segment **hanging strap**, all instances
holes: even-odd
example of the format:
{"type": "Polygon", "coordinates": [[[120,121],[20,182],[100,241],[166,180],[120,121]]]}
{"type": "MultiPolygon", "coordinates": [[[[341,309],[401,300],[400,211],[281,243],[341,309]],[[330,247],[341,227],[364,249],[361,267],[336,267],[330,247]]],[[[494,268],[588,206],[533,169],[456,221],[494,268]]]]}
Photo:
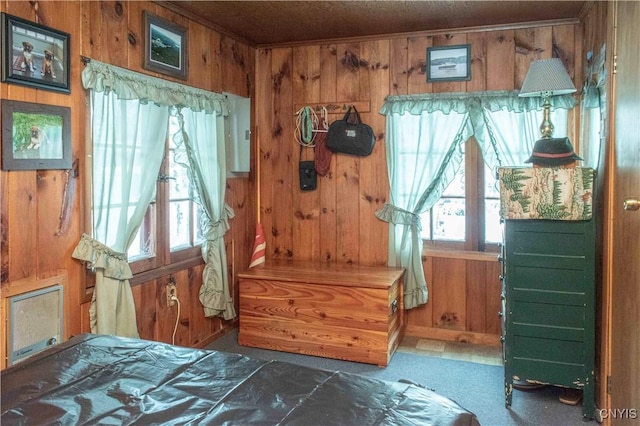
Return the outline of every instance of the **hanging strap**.
{"type": "Polygon", "coordinates": [[[301,146],[313,147],[314,145],[315,134],[314,130],[318,128],[318,118],[313,109],[309,106],[305,106],[296,113],[296,123],[295,138],[301,146]]]}

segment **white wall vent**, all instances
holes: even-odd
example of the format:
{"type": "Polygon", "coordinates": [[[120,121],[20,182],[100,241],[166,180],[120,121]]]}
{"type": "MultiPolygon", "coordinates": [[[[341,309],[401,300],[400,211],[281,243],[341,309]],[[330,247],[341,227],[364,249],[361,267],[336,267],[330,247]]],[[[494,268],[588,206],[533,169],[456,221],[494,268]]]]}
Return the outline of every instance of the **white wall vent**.
{"type": "Polygon", "coordinates": [[[9,298],[9,337],[8,346],[9,366],[43,350],[49,346],[62,342],[63,330],[63,288],[61,284],[14,296],[9,298]]]}

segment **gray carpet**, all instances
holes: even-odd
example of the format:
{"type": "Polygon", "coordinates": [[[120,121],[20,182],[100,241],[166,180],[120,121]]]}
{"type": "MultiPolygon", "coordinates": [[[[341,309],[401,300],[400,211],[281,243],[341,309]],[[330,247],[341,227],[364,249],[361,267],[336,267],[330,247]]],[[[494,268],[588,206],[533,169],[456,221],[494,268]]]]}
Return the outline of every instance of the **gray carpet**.
{"type": "Polygon", "coordinates": [[[386,369],[372,365],[238,346],[236,330],[212,343],[207,349],[236,353],[260,359],[284,361],[327,370],[338,370],[389,381],[408,380],[433,390],[451,399],[476,414],[482,426],[532,425],[547,426],[597,425],[596,421],[586,422],[582,420],[582,405],[570,406],[559,402],[561,388],[547,387],[540,390],[526,392],[514,390],[512,405],[510,409],[505,409],[504,398],[504,379],[502,367],[419,355],[412,353],[397,351],[386,369]]]}

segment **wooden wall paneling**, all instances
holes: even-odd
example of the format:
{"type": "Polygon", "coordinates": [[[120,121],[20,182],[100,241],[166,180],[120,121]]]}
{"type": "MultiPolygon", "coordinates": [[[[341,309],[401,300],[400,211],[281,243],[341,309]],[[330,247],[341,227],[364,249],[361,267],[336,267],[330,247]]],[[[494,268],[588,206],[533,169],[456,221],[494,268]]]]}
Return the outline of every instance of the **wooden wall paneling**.
{"type": "Polygon", "coordinates": [[[487,81],[486,90],[512,90],[516,89],[515,84],[515,35],[514,30],[493,31],[487,35],[487,81]]]}
{"type": "Polygon", "coordinates": [[[102,31],[97,35],[92,35],[93,42],[96,46],[95,53],[99,52],[100,58],[95,58],[103,61],[118,66],[126,68],[132,66],[138,65],[134,70],[140,69],[140,65],[129,61],[128,42],[128,14],[126,8],[131,7],[130,3],[125,3],[118,1],[111,1],[109,0],[88,6],[96,11],[91,18],[102,21],[102,31]]]}
{"type": "MultiPolygon", "coordinates": [[[[60,214],[65,194],[66,172],[59,170],[39,170],[36,174],[37,191],[36,196],[36,222],[31,225],[35,228],[35,238],[37,249],[35,257],[29,256],[31,262],[37,261],[38,277],[47,271],[57,270],[62,264],[67,269],[78,262],[70,258],[75,244],[79,238],[74,241],[66,237],[69,235],[56,235],[60,222],[60,214]]],[[[73,232],[73,236],[77,236],[77,232],[73,232]]]]}
{"type": "Polygon", "coordinates": [[[561,25],[552,27],[552,34],[553,56],[562,59],[567,71],[572,78],[574,78],[576,73],[576,64],[575,51],[576,47],[575,42],[575,27],[572,25],[561,25]]]}
{"type": "Polygon", "coordinates": [[[409,74],[408,57],[408,38],[392,38],[389,43],[390,43],[389,52],[390,50],[389,63],[389,82],[388,95],[403,95],[408,93],[408,78],[409,74]]]}
{"type": "Polygon", "coordinates": [[[252,89],[251,84],[249,84],[249,73],[253,71],[252,62],[250,59],[249,48],[226,36],[220,36],[220,58],[222,61],[220,68],[221,72],[219,82],[226,91],[234,93],[238,95],[247,97],[251,95],[252,89]]]}
{"type": "Polygon", "coordinates": [[[433,321],[435,327],[453,330],[465,330],[466,324],[467,299],[466,292],[467,262],[463,259],[433,258],[433,290],[432,294],[433,312],[433,321]]]}
{"type": "MultiPolygon", "coordinates": [[[[176,283],[177,297],[180,303],[167,307],[166,299],[162,305],[169,310],[174,321],[170,330],[169,342],[173,342],[173,334],[175,329],[175,344],[182,346],[191,346],[193,341],[192,335],[194,332],[192,320],[194,314],[203,317],[203,312],[200,308],[199,312],[194,312],[200,303],[198,299],[192,299],[190,288],[196,286],[197,282],[193,282],[193,267],[176,272],[172,276],[176,283]],[[177,325],[175,323],[177,317],[177,325]]],[[[166,280],[158,280],[164,284],[166,289],[166,280]]]]}
{"type": "MultiPolygon", "coordinates": [[[[155,288],[155,295],[156,323],[154,340],[167,343],[171,343],[174,326],[178,315],[177,306],[169,307],[166,302],[167,286],[170,276],[163,276],[153,281],[155,288]]],[[[185,286],[183,285],[177,289],[179,298],[181,294],[181,288],[184,292],[185,286]]],[[[176,281],[177,285],[180,286],[177,279],[176,281]]],[[[144,285],[149,285],[145,283],[144,285]]]]}
{"type": "MultiPolygon", "coordinates": [[[[336,178],[334,182],[336,186],[336,202],[337,262],[358,263],[359,247],[359,190],[361,158],[342,154],[337,154],[333,157],[336,164],[336,178]]],[[[344,100],[358,100],[360,92],[360,68],[362,64],[359,43],[337,44],[337,98],[344,100]]]]}
{"type": "Polygon", "coordinates": [[[161,305],[158,305],[158,298],[157,294],[159,284],[157,279],[138,285],[132,286],[132,291],[136,308],[136,316],[138,331],[141,338],[151,340],[156,340],[158,336],[156,328],[157,318],[162,313],[161,305]]]}
{"type": "Polygon", "coordinates": [[[8,281],[18,280],[24,278],[37,276],[38,255],[37,222],[38,217],[37,210],[38,206],[37,193],[37,171],[10,171],[5,173],[9,175],[7,190],[11,200],[8,204],[7,224],[8,230],[8,236],[7,240],[9,256],[8,281]]]}
{"type": "Polygon", "coordinates": [[[426,56],[427,48],[433,46],[433,38],[425,36],[408,37],[407,51],[408,67],[408,94],[431,93],[433,89],[431,83],[427,83],[426,78],[426,56]]]}
{"type": "Polygon", "coordinates": [[[465,330],[484,333],[487,325],[485,316],[487,308],[487,301],[485,296],[488,291],[486,278],[486,262],[482,261],[471,261],[466,261],[466,277],[465,281],[466,287],[466,297],[468,302],[466,305],[466,319],[465,330]]]}
{"type": "Polygon", "coordinates": [[[426,330],[433,326],[433,257],[423,257],[422,261],[427,284],[428,296],[428,302],[425,304],[418,307],[406,311],[406,325],[406,335],[419,336],[424,335],[426,330]]]}
{"type": "Polygon", "coordinates": [[[471,92],[486,91],[487,71],[487,34],[484,32],[474,32],[467,35],[467,43],[469,43],[471,48],[471,80],[466,82],[466,91],[471,92]]]}
{"type": "Polygon", "coordinates": [[[4,287],[4,284],[9,282],[10,261],[9,240],[10,236],[8,227],[9,223],[9,204],[7,201],[9,198],[9,172],[0,172],[0,288],[4,287]]]}
{"type": "Polygon", "coordinates": [[[552,27],[536,27],[530,28],[516,29],[514,37],[515,47],[515,67],[516,71],[514,84],[516,89],[520,89],[528,71],[531,62],[535,60],[551,58],[553,53],[552,36],[552,27]]]}
{"type": "MultiPolygon", "coordinates": [[[[292,183],[293,214],[291,216],[295,258],[299,260],[310,260],[320,258],[320,237],[319,204],[320,199],[318,190],[308,191],[302,191],[298,185],[292,183]]],[[[320,49],[318,45],[293,48],[292,73],[293,104],[316,103],[320,101],[320,49]]],[[[300,145],[293,137],[291,142],[294,146],[292,157],[294,161],[294,182],[298,183],[298,161],[312,161],[314,157],[314,148],[300,145]]],[[[291,123],[296,123],[298,111],[294,111],[294,115],[290,119],[291,123]]]]}
{"type": "MultiPolygon", "coordinates": [[[[181,309],[189,313],[189,332],[190,338],[188,344],[190,346],[199,346],[204,342],[217,330],[213,328],[214,323],[221,324],[219,319],[206,318],[204,315],[204,309],[199,299],[199,294],[202,284],[202,280],[204,265],[188,269],[186,276],[175,276],[178,287],[178,295],[182,305],[181,309]]],[[[234,277],[232,283],[231,294],[236,294],[237,279],[234,277]]],[[[234,303],[237,313],[238,305],[238,300],[235,296],[234,303]]]]}
{"type": "Polygon", "coordinates": [[[127,51],[127,68],[139,72],[147,72],[141,67],[144,62],[145,36],[144,20],[143,15],[144,10],[149,10],[155,14],[154,8],[145,2],[137,2],[134,1],[125,3],[128,12],[127,17],[127,23],[126,32],[121,36],[125,37],[122,42],[127,51]]]}
{"type": "Polygon", "coordinates": [[[385,143],[385,117],[379,113],[384,100],[390,76],[389,69],[389,43],[387,39],[362,43],[362,59],[367,65],[361,68],[361,76],[366,76],[362,81],[360,99],[370,99],[372,111],[361,115],[363,121],[371,126],[374,132],[376,139],[373,153],[369,156],[361,159],[359,207],[360,245],[359,261],[363,264],[370,265],[386,265],[388,260],[388,224],[375,217],[375,212],[382,208],[387,200],[389,183],[387,169],[385,143]]]}
{"type": "Polygon", "coordinates": [[[90,307],[90,303],[87,302],[80,305],[80,329],[79,333],[89,333],[91,332],[89,312],[90,307]]]}
{"type": "Polygon", "coordinates": [[[237,301],[237,290],[238,288],[236,274],[247,268],[249,263],[249,259],[247,254],[251,252],[254,235],[253,231],[255,227],[255,214],[252,213],[255,206],[254,196],[249,191],[249,183],[247,179],[242,178],[227,179],[226,203],[233,208],[235,216],[230,221],[230,228],[225,235],[225,239],[229,248],[227,252],[229,267],[229,273],[232,278],[232,291],[230,292],[236,303],[237,301]]]}
{"type": "MultiPolygon", "coordinates": [[[[318,176],[318,189],[320,198],[319,213],[320,238],[319,261],[329,262],[337,259],[337,201],[336,170],[336,155],[332,153],[329,171],[323,176],[318,176]]],[[[319,77],[320,87],[320,102],[331,102],[337,100],[337,46],[333,44],[326,44],[320,46],[320,73],[319,77]]],[[[334,120],[337,116],[327,117],[327,121],[334,120]]]]}
{"type": "MultiPolygon", "coordinates": [[[[459,34],[451,34],[437,35],[433,36],[433,46],[450,46],[466,44],[468,42],[466,33],[461,33],[459,34]]],[[[442,82],[432,83],[433,88],[433,92],[439,93],[454,92],[463,92],[466,88],[466,81],[451,81],[447,82],[442,82]]]]}
{"type": "Polygon", "coordinates": [[[272,101],[273,131],[268,139],[264,140],[270,148],[272,167],[265,170],[261,178],[261,185],[271,185],[271,195],[272,199],[268,201],[271,206],[273,213],[270,217],[272,225],[272,252],[275,257],[295,257],[294,243],[292,239],[292,229],[293,201],[292,192],[297,186],[297,147],[294,140],[292,85],[292,52],[290,48],[272,49],[271,75],[273,80],[273,97],[272,101]]]}
{"type": "MultiPolygon", "coordinates": [[[[273,192],[270,178],[273,174],[272,144],[271,140],[273,133],[273,95],[272,91],[276,82],[272,74],[272,49],[258,49],[256,56],[256,86],[255,107],[256,115],[255,120],[257,132],[252,146],[251,173],[255,190],[259,199],[255,201],[259,206],[260,211],[256,221],[261,223],[264,229],[266,244],[266,259],[273,257],[274,250],[273,229],[273,192]],[[259,171],[260,177],[256,176],[259,171]]],[[[246,256],[247,265],[249,264],[251,253],[246,256]]],[[[254,225],[249,229],[255,229],[254,225]]]]}
{"type": "Polygon", "coordinates": [[[500,295],[502,290],[499,278],[501,271],[501,264],[497,261],[485,262],[486,266],[484,279],[486,283],[485,287],[486,291],[484,295],[486,308],[485,315],[485,328],[482,332],[492,335],[497,336],[501,335],[501,320],[499,313],[501,310],[501,299],[500,295]]]}
{"type": "MultiPolygon", "coordinates": [[[[209,46],[195,46],[196,51],[200,50],[201,59],[198,59],[202,62],[204,69],[209,75],[207,78],[208,90],[220,93],[224,91],[235,91],[235,88],[229,88],[229,90],[223,90],[224,84],[224,74],[222,70],[222,64],[226,62],[223,57],[222,48],[222,35],[214,31],[207,31],[208,37],[208,41],[203,41],[203,43],[207,43],[209,46]]],[[[235,94],[246,96],[253,95],[249,93],[245,94],[239,93],[235,94]]]]}
{"type": "Polygon", "coordinates": [[[216,49],[216,45],[212,43],[211,31],[207,28],[190,20],[188,24],[188,71],[190,84],[204,90],[212,90],[212,81],[214,77],[214,57],[211,53],[212,49],[216,49]]]}
{"type": "MultiPolygon", "coordinates": [[[[554,55],[562,60],[568,73],[573,80],[577,90],[577,94],[581,92],[582,71],[582,58],[580,54],[575,51],[581,47],[581,37],[577,41],[575,35],[577,32],[575,27],[571,25],[561,25],[559,26],[554,26],[552,35],[554,55]]],[[[568,137],[577,145],[573,148],[579,149],[579,141],[577,137],[579,133],[580,109],[579,105],[569,111],[568,118],[568,128],[569,126],[568,137]]]]}

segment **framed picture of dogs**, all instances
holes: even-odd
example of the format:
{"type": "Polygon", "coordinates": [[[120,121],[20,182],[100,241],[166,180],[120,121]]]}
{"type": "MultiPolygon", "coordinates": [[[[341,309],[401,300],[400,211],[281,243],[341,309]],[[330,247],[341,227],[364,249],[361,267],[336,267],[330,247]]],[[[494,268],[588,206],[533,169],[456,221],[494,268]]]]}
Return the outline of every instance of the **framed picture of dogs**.
{"type": "Polygon", "coordinates": [[[177,78],[187,80],[187,32],[186,28],[165,20],[144,10],[143,21],[145,32],[145,46],[143,68],[168,75],[177,78]]]}
{"type": "Polygon", "coordinates": [[[16,84],[65,93],[70,93],[70,75],[69,34],[16,17],[2,13],[2,81],[16,84]]]}
{"type": "Polygon", "coordinates": [[[70,108],[61,106],[40,104],[18,101],[2,100],[2,170],[9,170],[71,169],[72,166],[70,108]]]}

